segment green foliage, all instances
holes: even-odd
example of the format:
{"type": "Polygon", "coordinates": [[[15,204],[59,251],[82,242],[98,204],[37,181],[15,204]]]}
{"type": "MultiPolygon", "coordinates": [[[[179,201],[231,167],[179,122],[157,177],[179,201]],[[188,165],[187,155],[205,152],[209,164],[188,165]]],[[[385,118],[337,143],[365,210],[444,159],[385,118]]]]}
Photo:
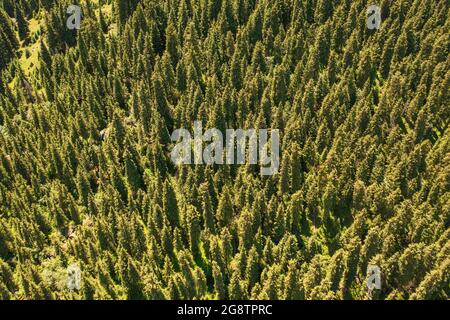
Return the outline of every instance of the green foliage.
{"type": "Polygon", "coordinates": [[[0,68],[0,72],[2,71],[16,54],[16,49],[18,49],[18,41],[15,34],[10,18],[6,12],[0,6],[0,68]]]}
{"type": "Polygon", "coordinates": [[[0,7],[0,299],[448,299],[450,275],[449,257],[450,223],[449,49],[450,45],[448,10],[443,1],[383,1],[381,30],[366,29],[366,1],[202,0],[82,1],[82,29],[66,29],[68,0],[3,1],[0,7]],[[191,129],[195,120],[202,120],[204,128],[278,128],[281,134],[279,174],[261,177],[255,165],[174,165],[170,159],[172,131],[179,128],[191,129]],[[70,291],[65,284],[66,268],[75,262],[82,270],[81,288],[70,291]],[[369,292],[366,286],[367,267],[374,264],[381,268],[382,289],[369,292]]]}

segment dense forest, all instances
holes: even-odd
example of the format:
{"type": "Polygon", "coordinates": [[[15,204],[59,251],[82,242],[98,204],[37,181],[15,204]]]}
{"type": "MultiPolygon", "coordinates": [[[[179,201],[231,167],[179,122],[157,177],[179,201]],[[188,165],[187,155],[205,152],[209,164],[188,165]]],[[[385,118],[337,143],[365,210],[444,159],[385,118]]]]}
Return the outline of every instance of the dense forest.
{"type": "Polygon", "coordinates": [[[450,6],[447,0],[260,0],[0,0],[0,299],[446,299],[450,293],[450,54],[450,6]],[[178,128],[192,129],[194,121],[202,121],[204,128],[275,128],[280,130],[280,168],[276,175],[261,176],[258,164],[175,165],[170,158],[172,132],[178,128]],[[381,270],[381,289],[367,290],[367,268],[373,264],[381,270]],[[75,289],[66,287],[67,267],[75,264],[81,269],[81,286],[75,289]],[[367,28],[368,8],[372,3],[382,8],[380,29],[367,28]],[[81,7],[81,28],[67,28],[68,7],[73,4],[81,7]]]}

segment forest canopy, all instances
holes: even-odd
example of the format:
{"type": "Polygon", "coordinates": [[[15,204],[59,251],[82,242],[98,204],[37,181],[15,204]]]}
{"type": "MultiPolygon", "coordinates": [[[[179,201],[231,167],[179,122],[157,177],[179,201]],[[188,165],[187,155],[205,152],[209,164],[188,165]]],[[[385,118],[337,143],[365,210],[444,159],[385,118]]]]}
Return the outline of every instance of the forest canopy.
{"type": "Polygon", "coordinates": [[[0,299],[338,299],[449,299],[450,289],[450,94],[450,6],[446,0],[266,0],[0,0],[0,299]],[[169,155],[174,145],[170,135],[178,128],[192,129],[195,121],[201,121],[205,129],[270,128],[280,131],[280,166],[277,174],[262,176],[258,164],[174,164],[169,155]],[[82,13],[80,29],[67,27],[69,5],[79,5],[82,13]],[[381,288],[369,290],[367,286],[368,267],[377,266],[381,273],[381,288]],[[382,10],[379,28],[367,28],[368,8],[373,3],[382,10]],[[80,286],[66,286],[67,269],[74,265],[81,271],[80,286]]]}

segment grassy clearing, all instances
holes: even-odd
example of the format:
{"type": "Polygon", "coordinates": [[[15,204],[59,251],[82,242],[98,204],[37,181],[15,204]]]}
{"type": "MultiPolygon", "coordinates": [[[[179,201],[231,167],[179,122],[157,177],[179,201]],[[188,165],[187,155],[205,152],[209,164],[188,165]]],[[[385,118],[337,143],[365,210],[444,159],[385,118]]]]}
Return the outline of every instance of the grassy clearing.
{"type": "Polygon", "coordinates": [[[23,47],[20,51],[20,55],[19,62],[21,68],[26,76],[31,75],[35,70],[38,65],[39,61],[39,53],[40,49],[39,40],[40,39],[39,34],[42,30],[43,21],[35,18],[29,19],[29,38],[32,42],[28,43],[28,45],[23,47]]]}

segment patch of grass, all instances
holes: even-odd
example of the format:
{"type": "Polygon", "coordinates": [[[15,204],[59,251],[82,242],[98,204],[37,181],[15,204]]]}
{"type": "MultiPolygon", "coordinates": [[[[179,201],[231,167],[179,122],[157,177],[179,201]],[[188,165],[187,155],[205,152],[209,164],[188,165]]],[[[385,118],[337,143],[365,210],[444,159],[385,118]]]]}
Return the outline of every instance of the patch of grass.
{"type": "Polygon", "coordinates": [[[22,54],[19,60],[19,64],[20,64],[22,70],[24,71],[25,75],[30,75],[34,70],[37,66],[39,62],[39,54],[40,48],[39,41],[36,42],[20,50],[22,54]]]}
{"type": "Polygon", "coordinates": [[[19,63],[21,68],[26,76],[28,76],[34,72],[39,63],[40,39],[41,30],[42,30],[43,21],[44,20],[40,19],[33,18],[28,21],[29,33],[29,39],[32,41],[27,45],[20,49],[20,54],[19,63]]]}

